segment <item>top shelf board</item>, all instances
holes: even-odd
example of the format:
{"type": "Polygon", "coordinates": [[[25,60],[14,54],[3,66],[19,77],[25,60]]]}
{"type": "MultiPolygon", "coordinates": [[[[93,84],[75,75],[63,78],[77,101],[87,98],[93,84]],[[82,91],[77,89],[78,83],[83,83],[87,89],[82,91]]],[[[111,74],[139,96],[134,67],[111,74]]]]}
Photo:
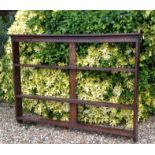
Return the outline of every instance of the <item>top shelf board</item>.
{"type": "Polygon", "coordinates": [[[85,34],[71,35],[73,34],[63,35],[10,35],[12,39],[12,41],[17,42],[48,42],[63,43],[61,42],[70,43],[90,43],[94,42],[98,43],[105,42],[116,42],[114,43],[121,42],[132,42],[134,43],[140,40],[141,34],[139,33],[120,33],[118,34],[85,34]]]}

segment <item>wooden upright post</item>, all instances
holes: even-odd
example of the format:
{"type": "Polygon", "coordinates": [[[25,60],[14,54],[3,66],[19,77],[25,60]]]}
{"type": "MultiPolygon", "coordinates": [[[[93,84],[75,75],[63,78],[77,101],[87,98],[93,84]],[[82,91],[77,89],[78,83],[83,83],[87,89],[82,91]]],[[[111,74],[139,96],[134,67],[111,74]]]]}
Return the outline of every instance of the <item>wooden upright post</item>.
{"type": "MultiPolygon", "coordinates": [[[[76,81],[77,71],[72,69],[69,72],[69,78],[70,90],[69,95],[70,93],[70,99],[76,99],[77,97],[76,91],[77,85],[77,79],[76,81]]],[[[69,46],[69,66],[74,67],[76,66],[76,48],[75,43],[70,43],[69,46]]],[[[76,124],[77,122],[77,105],[74,103],[70,103],[70,123],[72,124],[76,124]]]]}
{"type": "Polygon", "coordinates": [[[135,70],[134,74],[135,72],[134,83],[134,96],[133,111],[133,139],[135,142],[138,141],[138,87],[139,71],[139,60],[140,44],[140,38],[136,41],[136,45],[135,60],[135,70]]]}
{"type": "Polygon", "coordinates": [[[18,117],[19,117],[23,115],[22,104],[22,98],[18,98],[15,96],[20,95],[21,95],[21,79],[20,70],[20,66],[16,66],[15,64],[20,64],[19,51],[19,42],[15,42],[12,38],[12,44],[13,60],[13,75],[14,87],[15,103],[15,109],[16,119],[19,123],[23,122],[20,120],[19,122],[18,117]]]}

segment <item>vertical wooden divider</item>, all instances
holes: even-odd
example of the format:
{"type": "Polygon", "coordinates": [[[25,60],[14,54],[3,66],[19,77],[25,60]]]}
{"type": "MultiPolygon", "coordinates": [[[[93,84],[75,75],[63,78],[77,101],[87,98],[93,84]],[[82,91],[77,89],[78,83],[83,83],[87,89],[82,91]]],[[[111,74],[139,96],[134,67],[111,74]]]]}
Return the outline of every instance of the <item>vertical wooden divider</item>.
{"type": "Polygon", "coordinates": [[[20,64],[20,60],[19,47],[19,42],[14,42],[16,41],[12,40],[12,45],[13,61],[13,75],[14,87],[15,103],[15,110],[16,118],[19,123],[22,123],[21,119],[20,122],[17,118],[23,115],[22,104],[22,98],[18,98],[15,96],[20,95],[21,95],[21,81],[20,68],[19,66],[15,66],[15,64],[20,64]]]}
{"type": "MultiPolygon", "coordinates": [[[[76,78],[77,74],[77,70],[70,69],[69,72],[69,85],[70,85],[69,89],[70,99],[77,99],[77,95],[76,91],[77,87],[77,82],[76,78]]],[[[69,66],[71,67],[75,67],[76,65],[76,47],[75,43],[69,43],[69,66]]],[[[77,108],[77,104],[73,103],[70,103],[70,123],[72,124],[76,124],[77,122],[78,113],[77,108]]]]}

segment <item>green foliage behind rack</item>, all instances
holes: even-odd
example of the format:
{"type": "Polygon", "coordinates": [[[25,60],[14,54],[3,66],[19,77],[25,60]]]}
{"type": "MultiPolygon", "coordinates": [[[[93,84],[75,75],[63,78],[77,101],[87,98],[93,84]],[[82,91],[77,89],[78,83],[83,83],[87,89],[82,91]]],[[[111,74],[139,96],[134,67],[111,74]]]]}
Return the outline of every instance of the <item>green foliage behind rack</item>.
{"type": "MultiPolygon", "coordinates": [[[[87,33],[91,34],[108,33],[122,33],[141,32],[143,39],[140,55],[140,69],[139,92],[139,121],[144,120],[151,114],[155,113],[155,41],[155,11],[18,11],[14,22],[9,29],[9,34],[82,34],[87,33]]],[[[77,91],[79,99],[87,100],[106,101],[124,104],[132,104],[133,88],[133,75],[128,73],[111,73],[87,72],[78,72],[78,86],[77,91]]],[[[110,67],[133,67],[134,63],[134,48],[129,44],[105,44],[77,44],[77,62],[79,66],[110,67]]],[[[22,69],[22,92],[28,94],[36,94],[60,97],[68,97],[69,88],[68,77],[68,72],[66,71],[35,69],[22,69]]],[[[66,44],[34,43],[28,44],[20,44],[21,56],[21,63],[46,64],[50,64],[63,65],[68,64],[68,52],[66,44]]],[[[86,123],[97,124],[105,123],[113,126],[121,124],[125,124],[125,126],[130,128],[132,125],[132,112],[127,110],[118,110],[111,108],[104,108],[106,107],[97,108],[89,106],[78,106],[79,110],[79,120],[86,123]]],[[[48,102],[24,100],[24,104],[25,110],[42,116],[55,119],[68,120],[68,114],[69,108],[67,103],[62,104],[58,103],[52,104],[48,102]]],[[[13,96],[11,66],[11,59],[10,55],[11,45],[9,40],[6,49],[6,53],[1,60],[0,65],[0,85],[1,83],[0,93],[0,97],[11,102],[13,101],[13,96]]]]}
{"type": "Polygon", "coordinates": [[[7,34],[6,33],[6,24],[1,16],[0,17],[0,58],[1,58],[4,52],[4,45],[8,38],[7,34]]]}

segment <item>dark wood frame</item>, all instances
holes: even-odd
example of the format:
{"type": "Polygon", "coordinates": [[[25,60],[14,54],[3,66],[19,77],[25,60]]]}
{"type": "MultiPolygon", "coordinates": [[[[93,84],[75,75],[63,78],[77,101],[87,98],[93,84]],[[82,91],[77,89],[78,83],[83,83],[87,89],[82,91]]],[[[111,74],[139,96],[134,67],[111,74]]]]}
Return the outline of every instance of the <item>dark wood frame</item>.
{"type": "Polygon", "coordinates": [[[13,62],[13,77],[14,83],[15,105],[15,112],[17,121],[21,123],[24,122],[36,122],[44,124],[50,124],[56,126],[71,128],[86,130],[91,131],[109,133],[109,134],[118,135],[129,137],[136,141],[138,140],[138,86],[139,64],[139,56],[141,37],[140,33],[131,33],[129,34],[114,34],[86,35],[11,35],[12,42],[13,62]],[[89,101],[79,100],[77,97],[76,91],[77,83],[76,79],[77,71],[83,71],[81,70],[99,71],[112,72],[110,71],[123,72],[134,72],[134,100],[133,105],[121,104],[102,102],[89,101]],[[121,43],[125,42],[130,43],[134,43],[136,51],[135,56],[135,68],[105,68],[83,67],[76,67],[76,43],[94,43],[92,42],[99,43],[106,42],[111,43],[109,42],[121,43]],[[39,68],[57,69],[61,69],[69,70],[70,96],[68,99],[64,98],[59,98],[43,96],[35,95],[26,95],[21,93],[21,78],[20,67],[39,68]],[[19,42],[44,42],[65,43],[69,43],[69,66],[60,66],[40,65],[24,64],[20,64],[19,42]],[[98,107],[102,106],[120,109],[126,109],[133,110],[133,130],[122,129],[109,127],[104,127],[93,125],[89,125],[83,124],[77,121],[77,115],[78,113],[77,108],[77,104],[86,105],[90,105],[98,107]],[[70,105],[70,118],[69,122],[51,120],[49,119],[45,119],[37,117],[24,116],[22,106],[22,98],[53,101],[68,102],[70,105]]]}

